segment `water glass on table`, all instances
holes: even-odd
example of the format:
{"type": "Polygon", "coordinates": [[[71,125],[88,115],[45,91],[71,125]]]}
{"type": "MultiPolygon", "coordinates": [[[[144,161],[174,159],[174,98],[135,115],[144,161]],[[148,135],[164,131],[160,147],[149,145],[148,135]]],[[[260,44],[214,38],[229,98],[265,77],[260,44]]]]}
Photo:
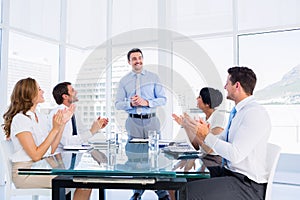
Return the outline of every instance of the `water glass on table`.
{"type": "Polygon", "coordinates": [[[158,151],[159,149],[159,134],[158,132],[154,130],[150,130],[149,132],[148,130],[149,143],[148,141],[149,149],[149,150],[154,151],[158,151]]]}

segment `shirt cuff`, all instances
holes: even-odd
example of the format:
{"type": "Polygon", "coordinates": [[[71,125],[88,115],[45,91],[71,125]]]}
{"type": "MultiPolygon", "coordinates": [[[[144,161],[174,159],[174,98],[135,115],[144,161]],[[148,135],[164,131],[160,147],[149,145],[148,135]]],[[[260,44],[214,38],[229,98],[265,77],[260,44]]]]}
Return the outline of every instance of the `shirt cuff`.
{"type": "Polygon", "coordinates": [[[148,103],[148,107],[153,107],[153,106],[152,102],[154,101],[148,100],[147,99],[148,103]]]}
{"type": "Polygon", "coordinates": [[[93,135],[89,129],[88,131],[87,131],[84,133],[79,135],[81,140],[81,144],[82,143],[88,142],[88,139],[92,137],[94,134],[93,135]]]}
{"type": "Polygon", "coordinates": [[[206,137],[204,141],[205,144],[211,148],[213,148],[217,142],[218,138],[219,137],[215,137],[217,136],[211,133],[209,133],[206,137]]]}

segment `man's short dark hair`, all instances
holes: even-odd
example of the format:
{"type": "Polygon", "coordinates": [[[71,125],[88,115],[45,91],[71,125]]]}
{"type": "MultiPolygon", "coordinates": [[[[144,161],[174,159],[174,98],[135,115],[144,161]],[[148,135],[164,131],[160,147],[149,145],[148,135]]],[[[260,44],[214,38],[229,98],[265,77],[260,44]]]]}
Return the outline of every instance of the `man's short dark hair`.
{"type": "Polygon", "coordinates": [[[52,93],[55,100],[58,105],[59,105],[63,103],[63,99],[62,95],[64,94],[69,95],[68,90],[68,85],[72,85],[71,84],[70,82],[63,82],[58,84],[53,88],[53,92],[52,93]]]}
{"type": "Polygon", "coordinates": [[[142,51],[138,48],[135,48],[131,49],[127,54],[127,58],[129,62],[130,60],[130,55],[133,53],[137,52],[141,53],[141,54],[143,58],[143,54],[142,51]]]}
{"type": "Polygon", "coordinates": [[[256,84],[257,79],[255,74],[252,69],[250,69],[246,67],[236,67],[238,66],[227,69],[230,76],[230,78],[229,80],[234,84],[237,82],[239,82],[247,95],[252,95],[256,84]]]}

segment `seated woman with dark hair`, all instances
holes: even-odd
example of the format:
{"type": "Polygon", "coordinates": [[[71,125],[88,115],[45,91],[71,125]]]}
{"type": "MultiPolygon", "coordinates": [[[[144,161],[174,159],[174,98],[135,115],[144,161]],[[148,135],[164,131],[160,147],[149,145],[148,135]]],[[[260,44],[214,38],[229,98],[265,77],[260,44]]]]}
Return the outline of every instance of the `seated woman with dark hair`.
{"type": "MultiPolygon", "coordinates": [[[[197,107],[204,112],[205,116],[205,120],[210,124],[210,132],[216,135],[220,134],[224,129],[225,123],[226,125],[225,113],[220,111],[216,108],[221,104],[223,100],[223,96],[222,93],[218,90],[213,88],[207,87],[205,87],[200,90],[199,96],[197,98],[197,107]]],[[[177,116],[176,114],[172,114],[172,116],[176,122],[184,128],[186,132],[191,131],[195,132],[198,130],[194,130],[193,125],[197,123],[197,121],[189,116],[187,113],[184,113],[183,116],[177,116]]],[[[201,144],[201,150],[208,154],[214,154],[212,150],[203,144],[201,144]]],[[[200,147],[192,143],[193,147],[198,151],[200,147]]],[[[194,141],[191,139],[189,139],[189,141],[194,141]]],[[[193,134],[189,134],[187,135],[191,135],[193,134]]]]}

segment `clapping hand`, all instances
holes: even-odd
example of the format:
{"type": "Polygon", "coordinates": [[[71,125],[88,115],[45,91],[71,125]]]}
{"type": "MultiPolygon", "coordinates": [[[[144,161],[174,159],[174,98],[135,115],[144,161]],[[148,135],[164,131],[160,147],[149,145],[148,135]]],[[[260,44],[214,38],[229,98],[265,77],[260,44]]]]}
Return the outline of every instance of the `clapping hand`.
{"type": "Polygon", "coordinates": [[[76,108],[75,104],[71,104],[69,107],[62,110],[63,114],[63,119],[64,123],[67,123],[72,117],[74,113],[76,108]]]}
{"type": "Polygon", "coordinates": [[[178,116],[176,114],[172,114],[173,119],[180,125],[182,125],[183,121],[183,116],[182,115],[178,116]]]}
{"type": "Polygon", "coordinates": [[[201,119],[196,120],[191,117],[186,113],[183,113],[183,115],[177,116],[176,114],[172,114],[172,116],[176,122],[184,128],[188,137],[195,149],[198,149],[200,144],[202,144],[207,134],[209,133],[210,129],[210,125],[200,118],[201,119]]]}
{"type": "Polygon", "coordinates": [[[63,118],[64,118],[63,114],[63,110],[58,110],[56,114],[53,115],[52,125],[53,129],[58,129],[58,130],[62,128],[63,127],[65,123],[63,118]]]}
{"type": "Polygon", "coordinates": [[[70,120],[74,113],[75,109],[75,105],[73,103],[69,108],[61,109],[56,112],[53,116],[52,124],[54,129],[60,129],[70,120]]]}
{"type": "Polygon", "coordinates": [[[92,125],[90,130],[92,134],[93,132],[93,134],[95,133],[99,130],[105,128],[109,121],[109,119],[108,118],[104,118],[98,117],[98,119],[94,121],[92,125]]]}
{"type": "Polygon", "coordinates": [[[100,128],[101,129],[105,128],[109,121],[108,118],[102,118],[99,116],[97,120],[98,124],[100,128]]]}
{"type": "Polygon", "coordinates": [[[197,124],[196,129],[197,129],[196,133],[198,138],[202,141],[203,141],[208,134],[210,130],[210,124],[209,124],[205,121],[202,119],[201,118],[197,124]]]}

